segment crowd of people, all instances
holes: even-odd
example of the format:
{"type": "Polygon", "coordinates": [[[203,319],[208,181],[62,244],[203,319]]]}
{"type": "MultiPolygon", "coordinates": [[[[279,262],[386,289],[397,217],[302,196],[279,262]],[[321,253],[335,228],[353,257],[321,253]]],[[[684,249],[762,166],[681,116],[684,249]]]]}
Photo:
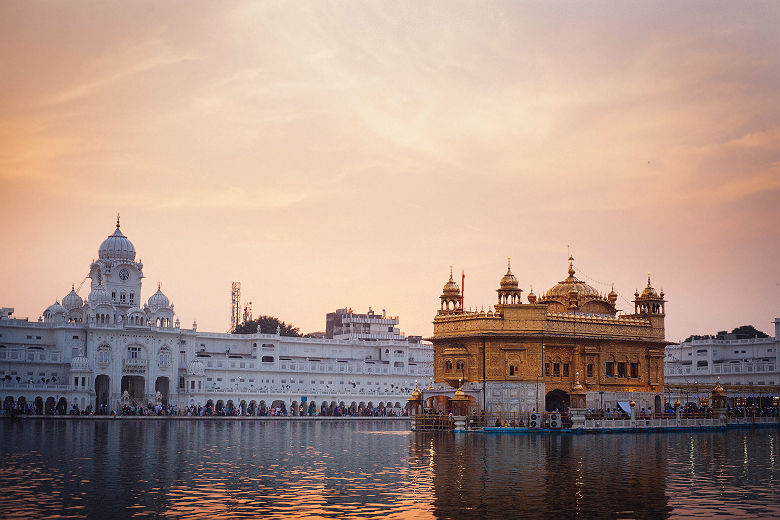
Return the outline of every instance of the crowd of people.
{"type": "Polygon", "coordinates": [[[223,406],[218,409],[211,405],[194,405],[183,408],[173,404],[154,404],[150,403],[145,406],[133,403],[125,404],[115,411],[103,405],[95,409],[90,405],[81,410],[75,403],[69,407],[57,406],[46,411],[26,402],[20,406],[15,402],[4,405],[1,411],[3,415],[13,416],[18,415],[52,415],[109,416],[176,416],[199,417],[224,416],[245,416],[284,417],[299,416],[303,417],[326,416],[349,417],[396,417],[409,416],[406,409],[379,407],[368,408],[339,406],[318,408],[314,405],[288,408],[285,404],[270,407],[250,405],[244,408],[223,406]]]}

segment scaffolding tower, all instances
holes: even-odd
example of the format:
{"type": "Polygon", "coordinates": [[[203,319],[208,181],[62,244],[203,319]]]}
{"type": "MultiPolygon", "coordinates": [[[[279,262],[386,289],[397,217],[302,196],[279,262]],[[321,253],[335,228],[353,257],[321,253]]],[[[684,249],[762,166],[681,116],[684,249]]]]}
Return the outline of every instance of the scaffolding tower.
{"type": "Polygon", "coordinates": [[[233,333],[240,323],[241,317],[240,294],[240,282],[232,282],[231,297],[231,322],[229,332],[233,333]]]}

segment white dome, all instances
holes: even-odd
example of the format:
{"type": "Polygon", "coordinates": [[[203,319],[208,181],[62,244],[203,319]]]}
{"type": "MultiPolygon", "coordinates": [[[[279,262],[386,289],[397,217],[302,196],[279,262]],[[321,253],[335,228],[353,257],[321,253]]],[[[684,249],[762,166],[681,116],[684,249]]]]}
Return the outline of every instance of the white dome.
{"type": "Polygon", "coordinates": [[[110,304],[110,299],[108,293],[102,284],[100,284],[93,288],[89,295],[89,302],[95,305],[106,304],[110,304]]]}
{"type": "Polygon", "coordinates": [[[193,376],[203,376],[205,373],[205,369],[204,365],[201,361],[196,358],[196,359],[190,362],[187,367],[187,371],[188,375],[193,376]]]}
{"type": "Polygon", "coordinates": [[[161,308],[168,308],[170,304],[169,300],[161,291],[160,285],[158,283],[158,290],[148,299],[147,304],[150,309],[154,312],[161,308]]]}
{"type": "Polygon", "coordinates": [[[64,314],[66,312],[64,307],[57,301],[55,301],[55,303],[49,306],[44,312],[44,314],[48,314],[52,316],[53,316],[58,313],[62,313],[64,314]]]}
{"type": "Polygon", "coordinates": [[[83,356],[77,356],[72,359],[70,364],[71,366],[71,371],[90,371],[90,361],[87,357],[83,356]]]}
{"type": "Polygon", "coordinates": [[[73,286],[71,292],[66,295],[63,299],[62,304],[65,309],[71,310],[83,307],[83,301],[81,297],[74,290],[73,286]]]}
{"type": "Polygon", "coordinates": [[[103,241],[99,248],[99,258],[104,259],[112,259],[133,261],[135,257],[136,253],[133,245],[128,238],[123,235],[119,228],[119,223],[117,220],[117,226],[115,232],[103,241]]]}

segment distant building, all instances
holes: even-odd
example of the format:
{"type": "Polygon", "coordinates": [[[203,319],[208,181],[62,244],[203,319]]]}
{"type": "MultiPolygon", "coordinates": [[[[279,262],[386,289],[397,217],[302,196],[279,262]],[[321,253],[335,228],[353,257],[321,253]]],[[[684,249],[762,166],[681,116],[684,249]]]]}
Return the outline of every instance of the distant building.
{"type": "Polygon", "coordinates": [[[289,410],[314,409],[319,413],[340,406],[352,408],[403,408],[418,379],[428,380],[432,374],[433,353],[431,344],[416,337],[408,342],[395,328],[398,317],[342,313],[337,321],[340,327],[334,339],[287,337],[272,333],[232,334],[199,331],[194,322],[191,328],[182,327],[172,303],[159,287],[145,300],[141,298],[143,267],[130,240],[121,232],[118,218],[115,231],[100,244],[98,258],[89,266],[89,297],[81,298],[76,287],[45,310],[38,321],[14,318],[12,308],[0,307],[0,406],[7,409],[32,406],[37,412],[67,409],[71,407],[118,410],[127,401],[144,406],[150,403],[172,404],[182,407],[194,405],[245,412],[266,407],[284,407],[289,410]]]}
{"type": "Polygon", "coordinates": [[[721,338],[693,339],[665,347],[664,378],[668,385],[691,385],[714,386],[719,380],[722,385],[780,385],[780,317],[774,320],[776,337],[743,339],[738,339],[732,334],[727,334],[721,338]]]}
{"type": "Polygon", "coordinates": [[[325,337],[331,339],[356,339],[368,341],[376,341],[393,340],[404,341],[405,338],[397,327],[399,320],[397,316],[387,316],[384,308],[381,315],[375,313],[370,307],[366,314],[355,313],[351,308],[342,308],[326,315],[326,328],[325,337]]]}
{"type": "Polygon", "coordinates": [[[618,296],[614,289],[605,295],[575,276],[574,259],[569,257],[568,277],[538,297],[531,291],[526,305],[521,302],[518,281],[509,268],[497,288],[498,301],[493,310],[469,312],[463,309],[460,288],[451,275],[443,290],[440,309],[434,320],[434,385],[424,391],[424,399],[439,410],[450,410],[454,390],[462,381],[472,409],[484,407],[491,412],[527,412],[535,409],[566,410],[574,396],[588,408],[625,408],[632,399],[639,408],[661,410],[664,379],[663,365],[664,347],[669,344],[664,337],[665,303],[663,291],[657,292],[648,280],[643,292],[634,294],[634,313],[621,315],[616,305],[618,296]]]}

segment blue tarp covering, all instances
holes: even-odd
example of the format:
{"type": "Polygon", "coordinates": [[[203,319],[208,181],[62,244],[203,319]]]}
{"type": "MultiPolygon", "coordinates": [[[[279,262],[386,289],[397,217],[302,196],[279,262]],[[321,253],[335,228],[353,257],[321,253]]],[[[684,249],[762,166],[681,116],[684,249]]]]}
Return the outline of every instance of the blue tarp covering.
{"type": "Polygon", "coordinates": [[[620,402],[619,400],[618,404],[623,411],[630,415],[631,411],[629,402],[620,402]]]}

